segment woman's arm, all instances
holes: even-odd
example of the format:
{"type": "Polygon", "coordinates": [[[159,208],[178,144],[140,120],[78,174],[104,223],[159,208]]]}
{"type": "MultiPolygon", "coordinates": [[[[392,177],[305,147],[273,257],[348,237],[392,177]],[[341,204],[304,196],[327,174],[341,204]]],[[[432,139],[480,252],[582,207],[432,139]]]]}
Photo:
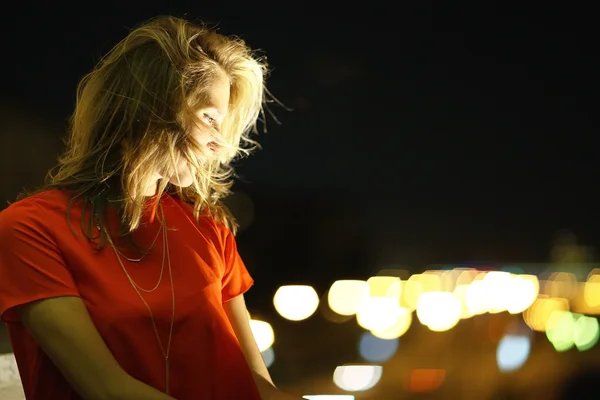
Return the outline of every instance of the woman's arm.
{"type": "Polygon", "coordinates": [[[251,370],[262,377],[272,386],[274,385],[257,345],[251,329],[248,317],[248,313],[243,295],[240,295],[224,304],[225,311],[237,337],[247,362],[251,370]]]}
{"type": "Polygon", "coordinates": [[[134,399],[157,400],[173,400],[173,398],[130,376],[121,367],[115,359],[95,327],[82,300],[77,297],[57,297],[29,303],[16,308],[22,322],[43,350],[62,373],[77,393],[87,400],[125,400],[134,399]]]}
{"type": "Polygon", "coordinates": [[[300,398],[280,392],[274,385],[257,345],[251,329],[248,317],[248,313],[243,295],[240,295],[225,303],[224,306],[226,313],[237,337],[247,362],[253,373],[254,380],[263,400],[296,400],[300,398]]]}

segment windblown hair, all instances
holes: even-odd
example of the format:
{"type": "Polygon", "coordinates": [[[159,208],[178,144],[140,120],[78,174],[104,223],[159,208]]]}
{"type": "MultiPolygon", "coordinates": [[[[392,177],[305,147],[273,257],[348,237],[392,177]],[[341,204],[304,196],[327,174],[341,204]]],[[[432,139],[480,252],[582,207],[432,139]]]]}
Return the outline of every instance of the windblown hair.
{"type": "Polygon", "coordinates": [[[82,227],[91,227],[95,218],[102,217],[110,200],[117,198],[120,204],[121,228],[123,233],[131,232],[139,226],[148,197],[144,195],[145,186],[157,172],[167,176],[175,175],[178,162],[186,161],[193,172],[194,182],[190,187],[181,188],[161,180],[157,188],[158,196],[167,191],[176,191],[182,200],[194,205],[196,219],[205,211],[234,230],[238,225],[220,200],[230,193],[233,171],[230,163],[238,156],[247,154],[258,146],[250,137],[262,112],[266,91],[264,84],[267,68],[264,59],[257,57],[241,39],[222,35],[211,29],[174,17],[158,17],[134,29],[101,60],[91,73],[84,77],[78,87],[75,112],[72,117],[66,151],[59,159],[58,167],[49,172],[44,189],[58,189],[68,191],[73,199],[82,199],[92,210],[89,221],[82,220],[82,227]],[[213,129],[195,115],[206,99],[206,89],[224,72],[230,80],[230,105],[220,131],[215,137],[222,149],[218,158],[208,156],[190,133],[191,126],[213,129]]]}

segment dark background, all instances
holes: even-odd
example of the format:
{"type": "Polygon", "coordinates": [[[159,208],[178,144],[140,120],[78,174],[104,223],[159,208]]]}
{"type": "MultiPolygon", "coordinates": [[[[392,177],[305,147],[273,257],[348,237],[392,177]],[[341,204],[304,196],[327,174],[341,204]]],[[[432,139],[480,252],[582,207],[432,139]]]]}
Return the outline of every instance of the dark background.
{"type": "Polygon", "coordinates": [[[248,296],[251,311],[272,312],[271,297],[279,284],[310,283],[322,293],[336,278],[365,278],[382,268],[399,265],[416,273],[433,264],[475,263],[524,265],[549,262],[553,239],[563,230],[572,231],[580,242],[593,247],[598,244],[597,139],[598,50],[594,12],[578,3],[442,2],[420,1],[411,6],[379,2],[342,3],[260,2],[110,2],[77,3],[29,1],[3,5],[0,106],[0,164],[3,178],[0,201],[12,200],[22,188],[37,185],[56,158],[74,102],[75,87],[79,79],[131,28],[152,16],[169,14],[218,23],[220,31],[241,36],[251,47],[263,50],[271,66],[268,89],[292,111],[271,103],[271,109],[281,124],[269,118],[266,132],[257,136],[264,149],[239,163],[240,180],[231,204],[244,226],[238,237],[239,248],[257,283],[248,296]]]}

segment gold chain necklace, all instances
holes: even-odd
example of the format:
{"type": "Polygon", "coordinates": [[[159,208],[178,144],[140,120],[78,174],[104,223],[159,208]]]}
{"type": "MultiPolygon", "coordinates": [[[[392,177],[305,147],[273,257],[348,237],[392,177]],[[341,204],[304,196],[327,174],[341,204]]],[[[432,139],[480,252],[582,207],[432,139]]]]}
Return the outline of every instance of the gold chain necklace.
{"type": "MultiPolygon", "coordinates": [[[[146,293],[151,293],[156,291],[162,281],[164,273],[165,261],[165,257],[169,255],[167,251],[168,249],[168,244],[165,245],[166,232],[166,228],[163,226],[164,222],[164,213],[162,213],[162,206],[161,209],[161,214],[163,217],[162,223],[157,235],[151,247],[153,247],[161,231],[163,234],[163,252],[162,257],[161,268],[158,280],[155,286],[150,289],[146,289],[142,287],[138,284],[134,280],[130,278],[125,269],[124,270],[127,275],[129,279],[131,284],[136,288],[146,293]]],[[[124,256],[114,245],[111,240],[107,232],[107,238],[116,254],[122,267],[125,268],[121,262],[119,255],[124,256]]],[[[130,261],[137,262],[141,260],[133,260],[126,258],[130,261]]],[[[170,257],[169,260],[170,263],[170,257]]]]}
{"type": "MultiPolygon", "coordinates": [[[[170,282],[171,292],[172,313],[171,318],[170,328],[166,350],[163,345],[159,335],[153,312],[147,302],[141,294],[139,289],[144,290],[133,280],[125,267],[107,230],[105,229],[107,239],[113,250],[122,269],[135,291],[146,307],[149,313],[153,327],[160,349],[165,361],[165,393],[169,395],[169,377],[170,369],[169,360],[175,313],[175,297],[169,249],[168,243],[167,230],[164,216],[164,212],[161,205],[163,241],[163,257],[161,269],[161,277],[154,290],[158,287],[162,278],[162,273],[164,266],[165,254],[167,259],[170,282]]],[[[98,228],[100,228],[98,223],[98,228]]]]}
{"type": "MultiPolygon", "coordinates": [[[[137,258],[131,258],[127,256],[122,252],[119,250],[115,248],[117,252],[118,252],[120,256],[131,262],[139,262],[143,260],[149,252],[144,252],[141,257],[137,258]]],[[[152,243],[149,247],[149,248],[153,248],[156,243],[159,236],[161,232],[161,229],[159,229],[152,243]]],[[[161,279],[162,277],[162,272],[161,274],[161,279]]]]}

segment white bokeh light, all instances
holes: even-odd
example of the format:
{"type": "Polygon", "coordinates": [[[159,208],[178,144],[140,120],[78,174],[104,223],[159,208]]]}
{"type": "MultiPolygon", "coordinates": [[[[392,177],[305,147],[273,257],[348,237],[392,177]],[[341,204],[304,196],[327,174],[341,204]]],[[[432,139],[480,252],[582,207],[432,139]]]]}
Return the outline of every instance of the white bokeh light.
{"type": "Polygon", "coordinates": [[[381,379],[383,370],[382,366],[376,365],[347,365],[343,366],[339,366],[335,369],[333,377],[334,383],[341,389],[347,391],[364,391],[370,389],[376,385],[381,379]]]}
{"type": "Polygon", "coordinates": [[[319,303],[319,297],[314,288],[307,285],[290,285],[286,286],[281,286],[276,292],[273,299],[273,303],[276,310],[281,316],[289,320],[296,321],[300,321],[308,318],[317,310],[319,303]]]}

